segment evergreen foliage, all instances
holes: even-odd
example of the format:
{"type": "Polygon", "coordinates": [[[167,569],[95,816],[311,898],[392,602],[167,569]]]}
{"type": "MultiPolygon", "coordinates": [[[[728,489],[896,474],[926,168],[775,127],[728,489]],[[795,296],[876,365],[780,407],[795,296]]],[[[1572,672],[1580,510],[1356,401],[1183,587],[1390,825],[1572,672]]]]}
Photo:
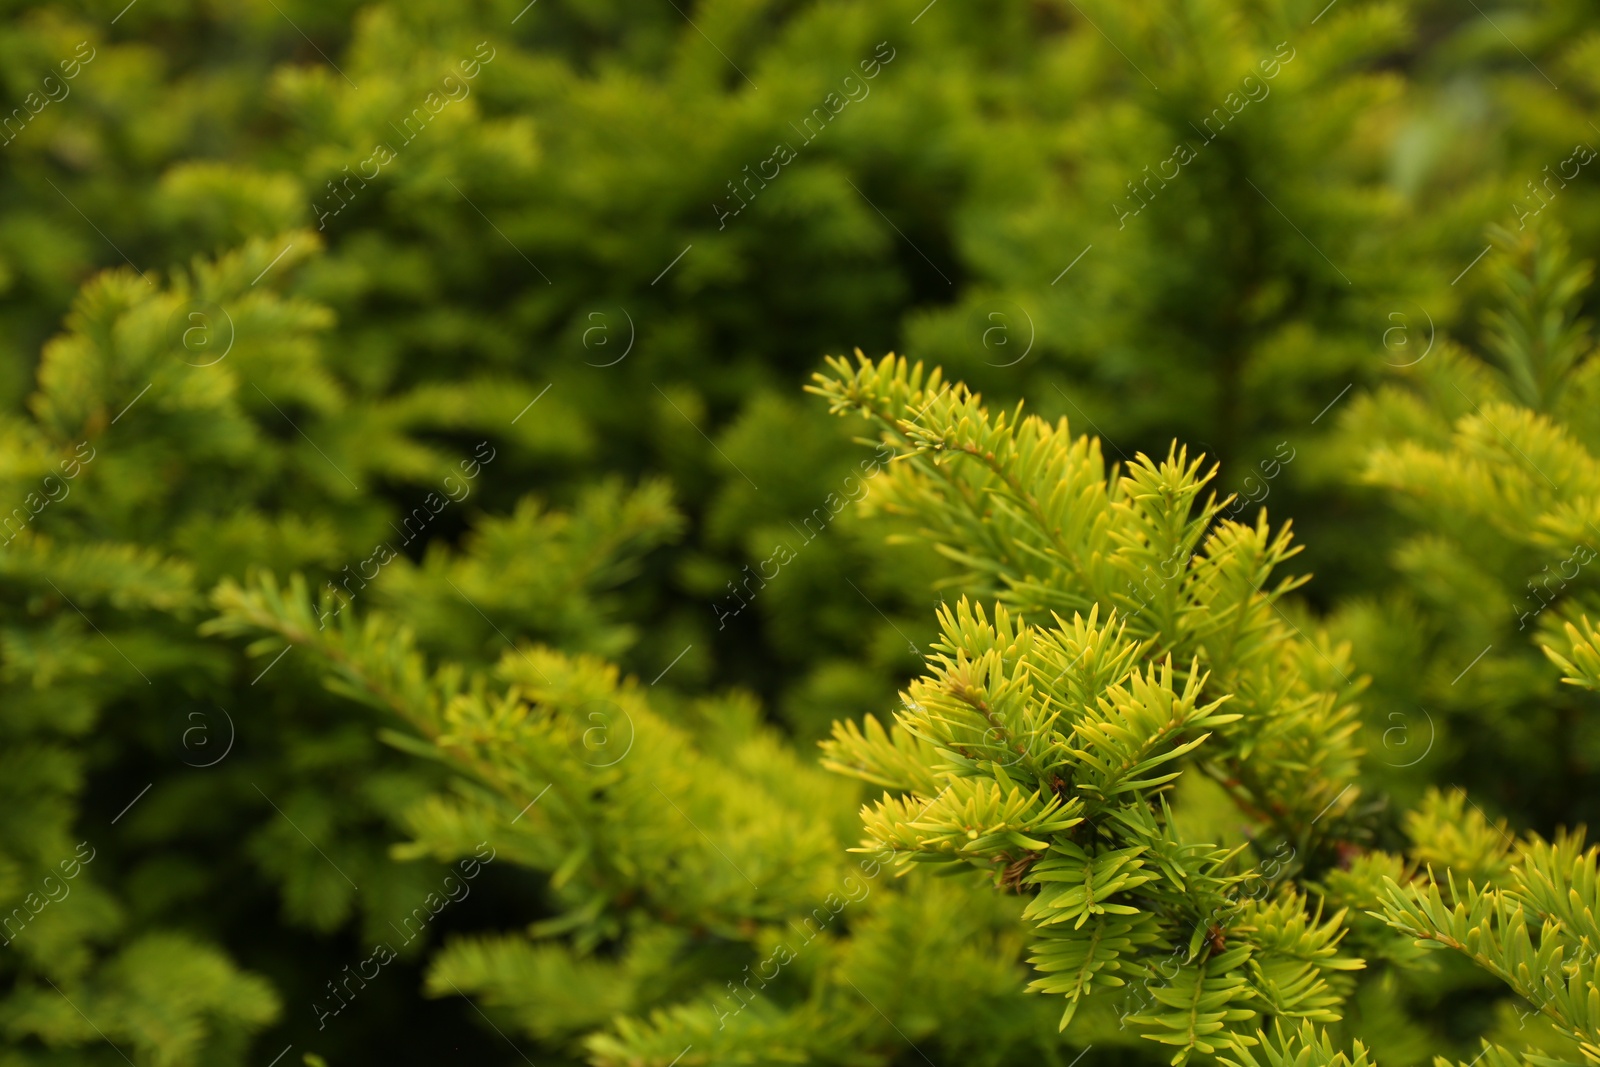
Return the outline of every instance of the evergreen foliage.
{"type": "Polygon", "coordinates": [[[1036,928],[1031,963],[1044,975],[1031,988],[1066,995],[1063,1028],[1096,988],[1141,984],[1149,1003],[1129,1021],[1178,1051],[1172,1062],[1252,1043],[1262,1017],[1333,1021],[1343,972],[1362,964],[1337,952],[1343,911],[1324,917],[1291,892],[1276,900],[1240,898],[1245,882],[1266,883],[1259,865],[1285,846],[1296,870],[1336,850],[1355,800],[1354,707],[1327,679],[1344,673],[1337,661],[1304,638],[1275,602],[1297,583],[1271,574],[1290,553],[1287,536],[1225,520],[1208,530],[1221,508],[1214,495],[1200,500],[1209,474],[1177,451],[1159,465],[1141,455],[1126,473],[1106,473],[1095,441],[1030,416],[989,417],[974,394],[892,358],[852,370],[842,363],[820,387],[837,411],[868,411],[905,456],[885,505],[915,511],[940,549],[970,566],[979,594],[999,595],[991,616],[965,598],[943,612],[930,675],[912,683],[891,731],[838,727],[828,765],[889,786],[895,792],[866,815],[869,847],[891,864],[963,862],[991,870],[1000,884],[1032,894],[1023,916],[1036,928]],[[1204,769],[1260,828],[1249,844],[1255,863],[1231,868],[1241,851],[1183,837],[1174,823],[1162,788],[1178,778],[1186,760],[1204,769]],[[893,774],[911,749],[919,760],[918,774],[893,774]],[[1169,953],[1179,963],[1171,974],[1158,967],[1169,953]]]}
{"type": "Polygon", "coordinates": [[[1592,819],[1596,757],[1592,696],[1562,683],[1558,665],[1577,675],[1585,616],[1600,615],[1590,563],[1600,542],[1592,500],[1600,485],[1594,401],[1599,365],[1578,303],[1588,285],[1589,267],[1572,261],[1564,233],[1546,228],[1539,232],[1497,232],[1496,303],[1485,312],[1486,342],[1481,356],[1442,335],[1432,356],[1403,371],[1404,379],[1355,401],[1343,425],[1354,472],[1408,517],[1410,530],[1389,553],[1398,579],[1380,597],[1346,607],[1338,627],[1354,641],[1358,660],[1373,673],[1371,733],[1384,733],[1378,765],[1404,797],[1429,780],[1465,785],[1474,796],[1547,833],[1592,819]]]}
{"type": "Polygon", "coordinates": [[[0,1065],[495,1061],[617,1064],[1225,1061],[1233,1066],[1594,1062],[1593,855],[1577,827],[1595,818],[1600,466],[1588,266],[1600,218],[1591,178],[1597,74],[1593,12],[1567,0],[1468,6],[1423,0],[1004,0],[991,4],[761,0],[633,7],[595,3],[16,3],[0,32],[0,798],[0,1065]],[[833,365],[814,387],[877,452],[860,454],[797,386],[825,351],[914,351],[995,400],[901,360],[833,365]]]}

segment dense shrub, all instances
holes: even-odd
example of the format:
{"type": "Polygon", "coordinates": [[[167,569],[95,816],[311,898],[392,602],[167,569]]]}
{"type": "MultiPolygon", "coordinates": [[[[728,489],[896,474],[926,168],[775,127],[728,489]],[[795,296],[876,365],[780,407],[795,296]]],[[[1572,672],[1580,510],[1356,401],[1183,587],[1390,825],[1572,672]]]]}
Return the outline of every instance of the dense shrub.
{"type": "Polygon", "coordinates": [[[1598,498],[1588,266],[1597,237],[1594,14],[1581,4],[1037,0],[852,2],[211,4],[142,0],[126,5],[8,3],[0,41],[0,477],[0,797],[0,1063],[218,1064],[459,1058],[614,1063],[1025,1061],[1201,1055],[1240,1064],[1331,1062],[1358,1037],[1382,1064],[1527,1055],[1595,1061],[1593,861],[1572,828],[1594,816],[1598,498]],[[803,395],[823,357],[858,350],[926,360],[836,364],[803,395]]]}

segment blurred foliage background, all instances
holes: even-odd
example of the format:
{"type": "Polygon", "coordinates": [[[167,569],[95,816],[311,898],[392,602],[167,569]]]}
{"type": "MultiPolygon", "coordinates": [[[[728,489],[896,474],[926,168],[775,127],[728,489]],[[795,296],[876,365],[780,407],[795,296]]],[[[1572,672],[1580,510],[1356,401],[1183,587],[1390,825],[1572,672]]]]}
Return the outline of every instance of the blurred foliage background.
{"type": "MultiPolygon", "coordinates": [[[[0,57],[0,576],[0,911],[13,909],[86,840],[95,859],[0,952],[0,1064],[266,1064],[286,1046],[333,1062],[647,1062],[627,1024],[694,995],[671,945],[627,983],[514,959],[478,1003],[455,996],[435,961],[442,945],[555,915],[546,873],[497,862],[339,1016],[321,1027],[313,1003],[440,884],[451,856],[394,847],[418,834],[414,806],[451,785],[447,770],[379,740],[389,721],[330,690],[308,658],[204,628],[218,584],[299,573],[355,616],[379,611],[411,628],[419,651],[479,671],[532,642],[608,660],[647,687],[712,760],[729,733],[766,738],[773,796],[849,847],[861,793],[816,771],[815,744],[835,721],[888,710],[928,644],[947,562],[886,544],[915,530],[858,510],[863,453],[800,388],[827,353],[904,351],[985,392],[1101,437],[1113,463],[1180,441],[1216,460],[1236,517],[1292,519],[1305,549],[1299,622],[1329,647],[1348,640],[1360,674],[1370,790],[1405,807],[1429,785],[1463,785],[1491,816],[1543,833],[1594,818],[1599,743],[1592,696],[1563,687],[1536,639],[1600,590],[1585,567],[1546,616],[1523,586],[1574,553],[1599,434],[1584,318],[1596,302],[1583,263],[1599,242],[1600,8],[1586,0],[1151,0],[568,2],[5,2],[0,57]],[[1519,489],[1506,471],[1528,456],[1481,406],[1496,400],[1565,425],[1563,475],[1519,489]],[[1500,497],[1446,492],[1450,462],[1472,465],[1500,497]]],[[[810,1048],[816,1062],[1069,1062],[1092,1037],[1055,1034],[1055,1009],[1030,997],[1004,908],[932,888],[865,931],[894,943],[894,921],[944,932],[913,976],[898,1028],[810,1048]],[[943,972],[959,948],[986,972],[983,997],[943,972]]],[[[1514,1018],[1464,976],[1443,975],[1398,997],[1369,996],[1361,1031],[1386,1065],[1422,1063],[1514,1018]]],[[[720,975],[747,960],[712,945],[695,958],[720,975]]],[[[1108,1035],[1099,1056],[1151,1059],[1108,1035]]],[[[1395,811],[1373,809],[1374,833],[1398,834],[1395,811]]]]}

